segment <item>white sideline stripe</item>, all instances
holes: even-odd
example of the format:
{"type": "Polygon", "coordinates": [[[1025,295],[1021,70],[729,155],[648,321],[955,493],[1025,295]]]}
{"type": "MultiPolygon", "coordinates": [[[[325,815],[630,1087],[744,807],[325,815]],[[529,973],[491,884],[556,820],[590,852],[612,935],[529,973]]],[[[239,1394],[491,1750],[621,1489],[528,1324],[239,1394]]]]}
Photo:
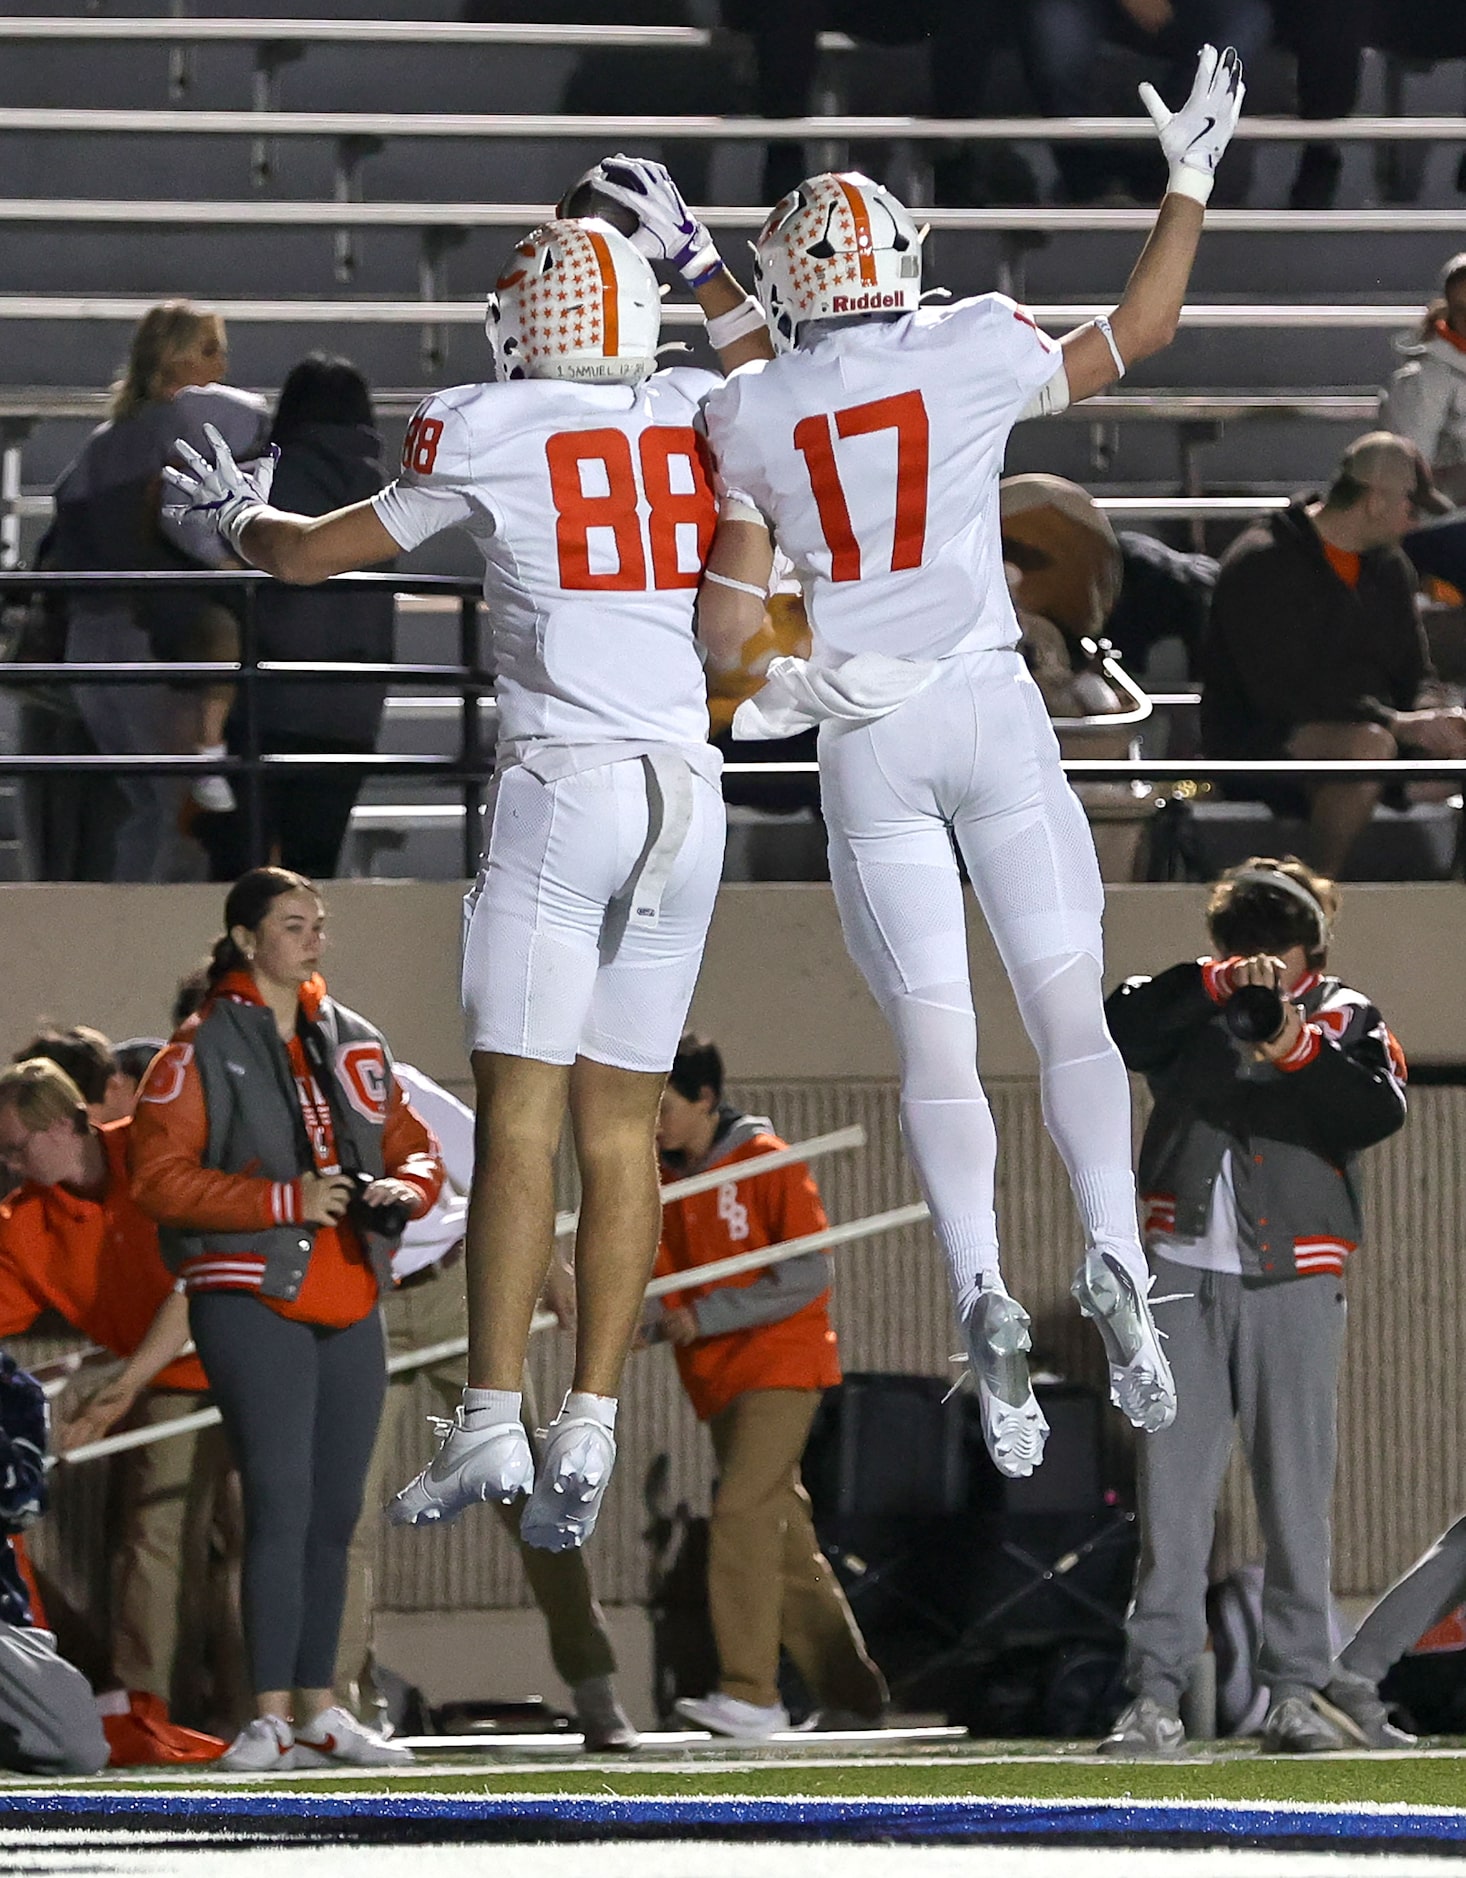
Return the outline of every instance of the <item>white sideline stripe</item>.
{"type": "MultiPolygon", "coordinates": [[[[715,115],[322,112],[46,107],[0,108],[0,131],[124,134],[460,138],[503,138],[537,142],[553,139],[595,143],[632,139],[752,142],[879,138],[927,142],[1150,142],[1154,133],[1147,116],[958,118],[836,115],[766,119],[715,115]]],[[[1244,115],[1233,135],[1243,142],[1466,142],[1466,119],[1458,115],[1400,117],[1360,116],[1321,120],[1244,115]]]]}
{"type": "MultiPolygon", "coordinates": [[[[0,223],[89,224],[194,227],[499,227],[524,229],[553,215],[553,204],[384,201],[363,202],[223,200],[211,201],[21,198],[0,200],[0,223]]],[[[1207,216],[1207,233],[1460,233],[1462,218],[1458,211],[1407,209],[1397,210],[1212,210],[1207,216]]],[[[920,218],[934,230],[977,233],[1149,232],[1155,221],[1154,210],[1039,207],[1016,209],[923,209],[920,218]]],[[[764,207],[707,206],[695,212],[709,227],[725,229],[760,228],[768,212],[764,207]]]]}
{"type": "MultiPolygon", "coordinates": [[[[645,1292],[647,1298],[778,1263],[813,1252],[822,1252],[882,1232],[898,1230],[928,1218],[926,1205],[916,1203],[777,1245],[709,1264],[693,1273],[681,1272],[651,1281],[645,1292]]],[[[132,1430],[84,1445],[57,1459],[73,1465],[187,1434],[218,1423],[219,1411],[211,1407],[147,1428],[132,1430]]],[[[391,1358],[387,1365],[389,1375],[402,1373],[467,1352],[466,1336],[391,1358]]],[[[551,1313],[536,1311],[530,1330],[536,1333],[556,1324],[551,1313]]]]}
{"type": "MultiPolygon", "coordinates": [[[[232,322],[349,325],[482,325],[484,301],[341,299],[307,300],[213,299],[210,308],[232,322]]],[[[1314,303],[1293,301],[1269,303],[1200,303],[1182,308],[1180,325],[1198,329],[1337,329],[1390,330],[1418,326],[1422,311],[1419,303],[1314,303]]],[[[149,296],[0,295],[0,320],[85,320],[137,322],[156,302],[149,296]]],[[[1029,304],[1027,311],[1041,324],[1069,328],[1113,311],[1113,299],[1102,302],[1029,304]]],[[[661,315],[664,327],[703,327],[703,314],[693,303],[664,304],[661,315]]]]}
{"type": "MultiPolygon", "coordinates": [[[[854,1125],[740,1161],[725,1163],[701,1173],[665,1184],[661,1189],[661,1200],[664,1205],[793,1164],[817,1159],[865,1146],[866,1135],[863,1125],[854,1125]]],[[[555,1225],[556,1238],[567,1236],[574,1232],[579,1215],[577,1210],[557,1214],[555,1225]]]]}

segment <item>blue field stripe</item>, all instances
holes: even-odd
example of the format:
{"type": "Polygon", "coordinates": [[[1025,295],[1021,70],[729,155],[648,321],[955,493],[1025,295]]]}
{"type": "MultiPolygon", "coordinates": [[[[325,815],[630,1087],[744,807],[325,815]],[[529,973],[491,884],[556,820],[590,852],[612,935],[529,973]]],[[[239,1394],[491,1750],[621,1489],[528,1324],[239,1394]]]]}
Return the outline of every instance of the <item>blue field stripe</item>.
{"type": "Polygon", "coordinates": [[[671,1798],[552,1795],[439,1796],[419,1793],[342,1794],[175,1788],[155,1791],[86,1789],[0,1792],[0,1835],[22,1825],[177,1827],[222,1839],[248,1832],[252,1824],[299,1828],[318,1836],[414,1837],[513,1839],[679,1837],[694,1834],[742,1838],[906,1842],[1016,1839],[1097,1844],[1116,1841],[1320,1845],[1466,1846],[1466,1810],[1389,1804],[1323,1805],[1237,1802],[974,1799],[671,1798]]]}

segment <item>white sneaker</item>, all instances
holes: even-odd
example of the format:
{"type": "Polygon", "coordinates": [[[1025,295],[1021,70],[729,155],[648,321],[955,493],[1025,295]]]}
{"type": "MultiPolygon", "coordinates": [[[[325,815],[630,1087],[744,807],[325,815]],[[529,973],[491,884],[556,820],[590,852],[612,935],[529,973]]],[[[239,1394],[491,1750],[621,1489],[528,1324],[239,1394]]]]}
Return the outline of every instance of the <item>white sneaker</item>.
{"type": "Polygon", "coordinates": [[[610,1430],[593,1417],[566,1417],[561,1414],[546,1434],[543,1454],[519,1527],[520,1542],[552,1553],[580,1547],[593,1533],[616,1458],[616,1443],[610,1430]]]}
{"type": "Polygon", "coordinates": [[[985,1443],[996,1468],[1008,1478],[1028,1477],[1041,1462],[1050,1429],[1032,1391],[1026,1355],[1031,1346],[1029,1314],[1008,1293],[996,1272],[984,1275],[981,1288],[964,1325],[972,1374],[977,1384],[985,1443]]]}
{"type": "Polygon", "coordinates": [[[316,1716],[303,1732],[296,1732],[291,1768],[301,1771],[335,1765],[375,1767],[413,1765],[414,1757],[409,1749],[385,1740],[365,1727],[345,1707],[333,1706],[316,1716]]]}
{"type": "Polygon", "coordinates": [[[292,1754],[295,1738],[289,1722],[278,1716],[264,1716],[251,1721],[237,1735],[214,1765],[219,1771],[240,1772],[280,1772],[293,1766],[292,1754]]]}
{"type": "Polygon", "coordinates": [[[526,1433],[520,1421],[492,1423],[473,1429],[466,1426],[461,1405],[451,1421],[433,1418],[441,1440],[437,1454],[427,1468],[395,1495],[386,1508],[388,1520],[395,1525],[449,1524],[474,1504],[495,1500],[506,1504],[529,1492],[534,1482],[534,1461],[526,1433]]]}
{"type": "Polygon", "coordinates": [[[237,806],[236,797],[227,777],[216,774],[205,774],[195,778],[190,791],[191,799],[199,808],[209,813],[226,814],[234,811],[237,806]]]}
{"type": "Polygon", "coordinates": [[[1148,1296],[1154,1281],[1151,1275],[1142,1290],[1122,1263],[1114,1255],[1093,1247],[1076,1275],[1070,1290],[1084,1315],[1094,1321],[1104,1342],[1109,1368],[1112,1401],[1138,1430],[1149,1433],[1161,1432],[1175,1420],[1177,1404],[1173,1375],[1152,1316],[1148,1296]]]}
{"type": "Polygon", "coordinates": [[[684,1719],[713,1734],[739,1740],[758,1741],[789,1729],[790,1720],[787,1708],[778,1703],[768,1706],[757,1705],[715,1691],[702,1698],[681,1698],[674,1703],[674,1711],[684,1719]]]}

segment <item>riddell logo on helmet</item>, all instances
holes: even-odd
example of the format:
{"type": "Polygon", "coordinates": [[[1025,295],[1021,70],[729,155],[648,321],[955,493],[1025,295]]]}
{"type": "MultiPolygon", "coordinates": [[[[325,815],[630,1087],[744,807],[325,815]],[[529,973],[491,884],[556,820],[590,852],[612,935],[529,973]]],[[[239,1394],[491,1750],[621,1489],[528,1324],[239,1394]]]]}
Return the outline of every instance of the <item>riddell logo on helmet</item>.
{"type": "Polygon", "coordinates": [[[895,308],[901,308],[903,295],[893,292],[876,292],[857,295],[836,295],[831,298],[832,313],[844,313],[895,308]]]}

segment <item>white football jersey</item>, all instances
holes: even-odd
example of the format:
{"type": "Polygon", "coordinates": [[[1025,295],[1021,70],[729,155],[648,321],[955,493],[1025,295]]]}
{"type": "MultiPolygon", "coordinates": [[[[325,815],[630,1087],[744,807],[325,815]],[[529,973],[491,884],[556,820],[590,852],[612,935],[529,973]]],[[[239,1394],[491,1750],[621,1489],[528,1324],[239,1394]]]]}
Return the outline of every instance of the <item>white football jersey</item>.
{"type": "Polygon", "coordinates": [[[1062,365],[1061,351],[1011,299],[992,293],[944,308],[924,308],[893,323],[861,322],[760,366],[745,366],[709,395],[703,411],[722,489],[747,497],[763,513],[799,578],[816,644],[839,656],[871,651],[913,659],[940,658],[961,649],[1012,646],[1020,634],[1002,569],[998,485],[1008,433],[1025,405],[1062,365]]]}
{"type": "Polygon", "coordinates": [[[675,367],[634,386],[531,380],[461,386],[427,398],[408,425],[400,475],[373,502],[384,526],[404,550],[456,525],[471,533],[485,559],[484,591],[492,627],[501,738],[586,744],[620,740],[702,745],[708,736],[706,688],[692,623],[696,591],[716,520],[716,502],[693,421],[701,401],[720,380],[706,371],[675,367]]]}

